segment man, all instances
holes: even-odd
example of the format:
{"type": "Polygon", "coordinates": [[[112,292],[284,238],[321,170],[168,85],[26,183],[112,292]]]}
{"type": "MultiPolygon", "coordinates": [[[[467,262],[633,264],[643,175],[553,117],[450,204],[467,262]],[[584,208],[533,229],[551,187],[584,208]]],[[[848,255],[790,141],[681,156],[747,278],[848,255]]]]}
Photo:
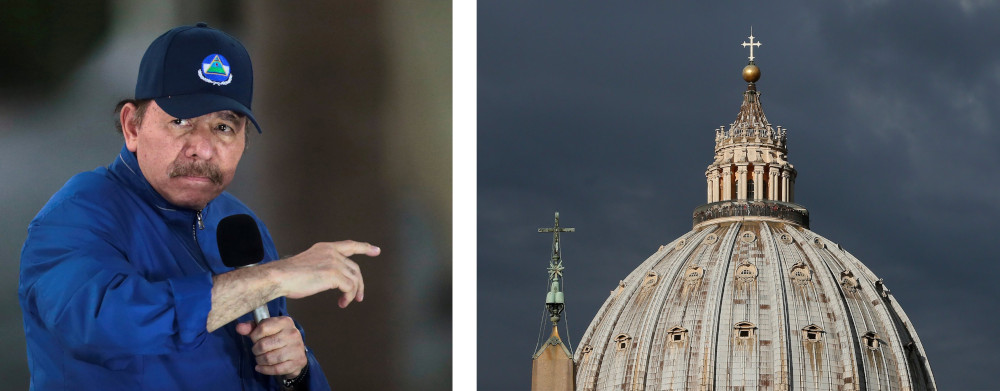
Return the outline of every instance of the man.
{"type": "Polygon", "coordinates": [[[234,175],[247,141],[248,122],[260,129],[251,109],[253,75],[249,55],[237,39],[201,23],[172,29],[153,41],[142,59],[134,98],[118,105],[118,121],[126,143],[111,165],[73,176],[49,201],[30,224],[21,259],[19,298],[23,310],[32,390],[322,390],[330,387],[313,354],[305,348],[300,328],[287,315],[284,297],[301,298],[329,289],[340,289],[339,307],[364,299],[364,285],[359,266],[347,257],[354,255],[378,256],[379,247],[352,241],[321,243],[298,255],[280,260],[267,229],[254,215],[264,244],[265,264],[233,270],[221,263],[215,228],[225,216],[253,213],[225,190],[234,175]],[[266,304],[272,316],[255,325],[247,313],[266,304]]]}

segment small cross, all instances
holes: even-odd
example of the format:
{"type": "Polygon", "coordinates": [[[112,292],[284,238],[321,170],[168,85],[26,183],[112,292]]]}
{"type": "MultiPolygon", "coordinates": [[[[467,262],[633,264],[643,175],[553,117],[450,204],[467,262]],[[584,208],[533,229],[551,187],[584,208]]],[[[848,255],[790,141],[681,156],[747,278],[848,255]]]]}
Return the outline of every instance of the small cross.
{"type": "Polygon", "coordinates": [[[754,42],[754,38],[752,31],[752,27],[751,30],[751,35],[748,37],[750,41],[749,43],[745,42],[742,43],[742,46],[745,47],[749,46],[750,48],[750,53],[749,60],[752,61],[754,60],[753,50],[755,45],[756,46],[758,47],[762,45],[761,44],[758,40],[758,42],[754,42]]]}
{"type": "Polygon", "coordinates": [[[564,268],[561,261],[559,242],[560,233],[565,232],[574,232],[576,228],[564,228],[559,226],[559,213],[555,211],[555,222],[553,227],[549,228],[538,228],[538,232],[543,233],[553,232],[552,256],[548,270],[550,287],[549,296],[547,294],[546,307],[550,314],[550,319],[555,327],[564,308],[564,303],[560,296],[562,296],[562,288],[560,282],[562,278],[564,268]]]}
{"type": "Polygon", "coordinates": [[[553,247],[552,258],[553,264],[561,263],[561,260],[559,246],[559,236],[560,232],[575,232],[575,228],[563,228],[559,226],[559,213],[555,211],[555,222],[554,227],[550,228],[539,228],[537,232],[542,233],[553,232],[553,247]]]}

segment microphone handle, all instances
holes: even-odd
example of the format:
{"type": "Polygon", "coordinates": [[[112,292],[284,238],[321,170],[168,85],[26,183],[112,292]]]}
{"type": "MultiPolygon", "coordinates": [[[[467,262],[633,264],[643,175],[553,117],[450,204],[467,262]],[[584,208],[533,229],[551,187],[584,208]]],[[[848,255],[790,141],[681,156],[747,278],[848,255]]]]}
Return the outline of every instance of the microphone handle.
{"type": "Polygon", "coordinates": [[[253,313],[255,321],[258,325],[261,321],[270,317],[268,308],[266,304],[255,309],[254,309],[253,313]]]}

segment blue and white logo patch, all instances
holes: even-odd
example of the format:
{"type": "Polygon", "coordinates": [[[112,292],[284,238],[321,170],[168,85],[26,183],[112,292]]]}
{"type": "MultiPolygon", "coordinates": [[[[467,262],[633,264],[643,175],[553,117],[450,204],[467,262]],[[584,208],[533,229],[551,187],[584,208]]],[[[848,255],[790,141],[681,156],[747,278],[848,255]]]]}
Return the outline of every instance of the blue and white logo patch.
{"type": "Polygon", "coordinates": [[[232,80],[232,74],[228,60],[220,54],[211,54],[204,59],[198,72],[199,77],[204,81],[216,85],[228,85],[232,80]]]}

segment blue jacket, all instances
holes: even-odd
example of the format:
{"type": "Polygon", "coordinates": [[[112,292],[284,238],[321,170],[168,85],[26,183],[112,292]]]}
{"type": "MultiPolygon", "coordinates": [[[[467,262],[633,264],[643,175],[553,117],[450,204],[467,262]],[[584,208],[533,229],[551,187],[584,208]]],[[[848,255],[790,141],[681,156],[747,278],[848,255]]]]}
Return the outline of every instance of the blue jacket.
{"type": "MultiPolygon", "coordinates": [[[[235,321],[208,334],[205,323],[211,306],[212,276],[232,270],[222,264],[218,251],[215,230],[219,221],[229,215],[252,212],[232,195],[224,192],[199,212],[172,206],[152,188],[140,171],[135,155],[124,148],[111,166],[75,175],[54,195],[31,222],[21,256],[19,299],[23,313],[32,390],[280,390],[280,380],[256,373],[250,338],[235,333],[235,321]]],[[[329,385],[313,354],[309,352],[308,390],[329,390],[329,385]]],[[[267,229],[258,219],[267,261],[279,258],[267,229]]],[[[287,315],[284,297],[268,303],[271,316],[287,315]]]]}

